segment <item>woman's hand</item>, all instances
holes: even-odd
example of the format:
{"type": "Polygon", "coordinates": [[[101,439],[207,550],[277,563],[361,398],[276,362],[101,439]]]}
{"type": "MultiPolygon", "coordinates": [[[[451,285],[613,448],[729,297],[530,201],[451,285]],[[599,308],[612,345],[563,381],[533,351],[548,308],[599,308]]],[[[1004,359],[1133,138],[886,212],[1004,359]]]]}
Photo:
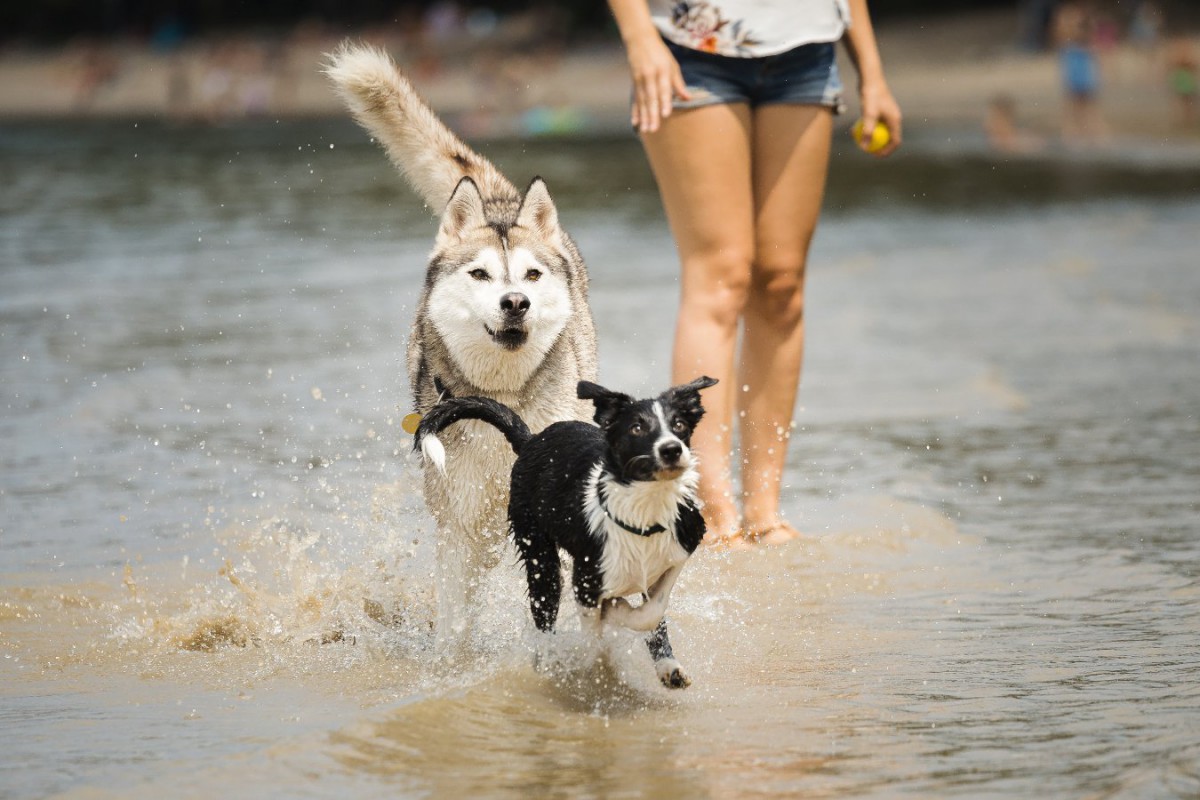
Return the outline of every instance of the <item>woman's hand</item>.
{"type": "Polygon", "coordinates": [[[631,125],[641,133],[653,133],[659,128],[661,121],[671,115],[674,97],[684,100],[690,99],[679,65],[667,47],[656,32],[625,44],[634,88],[634,95],[631,113],[631,125]]]}
{"type": "Polygon", "coordinates": [[[890,136],[888,143],[873,154],[878,157],[886,157],[895,151],[902,143],[902,114],[899,106],[886,83],[881,79],[861,81],[860,92],[861,115],[863,123],[861,149],[868,152],[868,146],[877,123],[881,122],[886,125],[890,136]]]}
{"type": "MultiPolygon", "coordinates": [[[[886,82],[878,47],[866,0],[848,0],[853,23],[847,30],[843,41],[859,75],[859,88],[862,123],[862,142],[869,144],[877,122],[883,121],[891,134],[889,142],[873,154],[878,157],[887,157],[902,144],[902,116],[899,106],[886,82]]],[[[869,151],[867,147],[860,144],[863,149],[869,151]]]]}

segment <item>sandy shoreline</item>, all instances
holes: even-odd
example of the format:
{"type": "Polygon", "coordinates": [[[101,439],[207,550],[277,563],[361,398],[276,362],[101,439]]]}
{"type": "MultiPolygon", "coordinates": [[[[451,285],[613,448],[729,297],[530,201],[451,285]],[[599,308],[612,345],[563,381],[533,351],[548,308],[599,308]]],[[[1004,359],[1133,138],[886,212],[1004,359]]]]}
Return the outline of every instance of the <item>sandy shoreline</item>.
{"type": "MultiPolygon", "coordinates": [[[[218,121],[254,116],[269,118],[342,115],[342,109],[319,70],[324,55],[346,37],[342,34],[308,30],[281,37],[246,34],[217,40],[193,40],[167,53],[142,43],[78,44],[55,50],[9,50],[0,52],[0,119],[166,117],[189,121],[218,121]]],[[[506,50],[487,41],[463,42],[439,52],[421,52],[395,30],[362,31],[356,38],[385,45],[413,75],[424,96],[442,113],[453,115],[465,135],[479,137],[564,132],[605,132],[625,130],[628,80],[623,53],[615,40],[564,53],[506,50]]],[[[880,26],[879,36],[892,87],[905,109],[907,128],[981,128],[988,100],[1002,93],[1014,98],[1018,125],[1041,137],[1057,138],[1062,102],[1056,58],[1051,53],[1029,54],[1017,50],[1017,21],[1012,13],[991,13],[922,22],[910,20],[880,26]]],[[[1182,130],[1172,119],[1171,99],[1152,57],[1130,45],[1120,45],[1104,59],[1101,106],[1113,136],[1168,143],[1200,143],[1200,130],[1182,130]]]]}

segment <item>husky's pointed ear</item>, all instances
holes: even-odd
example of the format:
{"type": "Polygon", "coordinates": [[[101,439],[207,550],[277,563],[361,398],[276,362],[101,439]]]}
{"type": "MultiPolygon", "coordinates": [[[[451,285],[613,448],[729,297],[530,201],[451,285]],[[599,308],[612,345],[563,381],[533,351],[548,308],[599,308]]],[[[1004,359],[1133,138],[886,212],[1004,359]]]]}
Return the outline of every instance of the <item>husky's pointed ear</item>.
{"type": "Polygon", "coordinates": [[[547,238],[556,238],[560,231],[557,211],[545,182],[539,177],[535,177],[526,191],[515,225],[534,231],[547,238]]]}
{"type": "Polygon", "coordinates": [[[577,388],[577,396],[581,399],[592,400],[596,408],[594,418],[596,424],[603,428],[607,427],[621,410],[633,402],[633,398],[622,393],[614,392],[596,384],[586,381],[580,381],[577,388]]]}
{"type": "Polygon", "coordinates": [[[483,206],[483,200],[477,185],[470,177],[464,177],[458,183],[444,211],[436,241],[438,246],[460,239],[468,231],[486,224],[486,218],[483,206]]]}
{"type": "Polygon", "coordinates": [[[700,390],[710,387],[718,383],[717,379],[706,376],[702,376],[688,383],[673,387],[665,392],[662,396],[662,401],[686,417],[690,423],[694,427],[704,415],[704,411],[699,394],[700,390]]]}

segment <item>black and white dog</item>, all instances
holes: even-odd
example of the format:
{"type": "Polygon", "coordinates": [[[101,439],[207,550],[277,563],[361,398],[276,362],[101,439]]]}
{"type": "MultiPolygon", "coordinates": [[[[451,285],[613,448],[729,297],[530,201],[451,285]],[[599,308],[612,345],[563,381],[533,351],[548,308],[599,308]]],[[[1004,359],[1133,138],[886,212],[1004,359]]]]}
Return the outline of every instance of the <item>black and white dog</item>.
{"type": "Polygon", "coordinates": [[[705,376],[642,401],[586,381],[578,382],[578,397],[595,402],[595,425],[576,421],[555,422],[535,436],[513,409],[487,397],[448,398],[431,409],[420,422],[415,444],[438,469],[445,470],[445,452],[435,435],[458,420],[475,419],[492,425],[504,435],[518,456],[511,472],[509,518],[514,538],[526,570],[531,610],[536,626],[543,631],[554,630],[562,588],[559,549],[572,556],[574,594],[590,624],[598,631],[605,622],[648,633],[647,641],[659,678],[667,687],[682,688],[691,682],[673,656],[664,616],[672,589],[686,561],[704,537],[705,526],[695,494],[698,477],[696,461],[689,448],[691,434],[704,413],[698,392],[718,381],[705,376]],[[644,601],[636,608],[624,598],[640,594],[644,601]]]}

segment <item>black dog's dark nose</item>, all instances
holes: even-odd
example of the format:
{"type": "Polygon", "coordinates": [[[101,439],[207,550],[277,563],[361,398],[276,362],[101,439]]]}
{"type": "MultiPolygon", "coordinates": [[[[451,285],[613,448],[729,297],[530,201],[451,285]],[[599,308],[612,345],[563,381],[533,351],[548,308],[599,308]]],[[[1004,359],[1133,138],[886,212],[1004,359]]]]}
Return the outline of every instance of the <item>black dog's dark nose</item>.
{"type": "Polygon", "coordinates": [[[502,296],[500,300],[500,306],[507,316],[518,319],[524,316],[531,304],[529,299],[526,295],[516,292],[511,292],[502,296]]]}
{"type": "Polygon", "coordinates": [[[677,441],[672,441],[663,444],[658,449],[659,456],[663,463],[667,465],[674,465],[679,461],[683,453],[683,447],[681,443],[677,441]]]}

